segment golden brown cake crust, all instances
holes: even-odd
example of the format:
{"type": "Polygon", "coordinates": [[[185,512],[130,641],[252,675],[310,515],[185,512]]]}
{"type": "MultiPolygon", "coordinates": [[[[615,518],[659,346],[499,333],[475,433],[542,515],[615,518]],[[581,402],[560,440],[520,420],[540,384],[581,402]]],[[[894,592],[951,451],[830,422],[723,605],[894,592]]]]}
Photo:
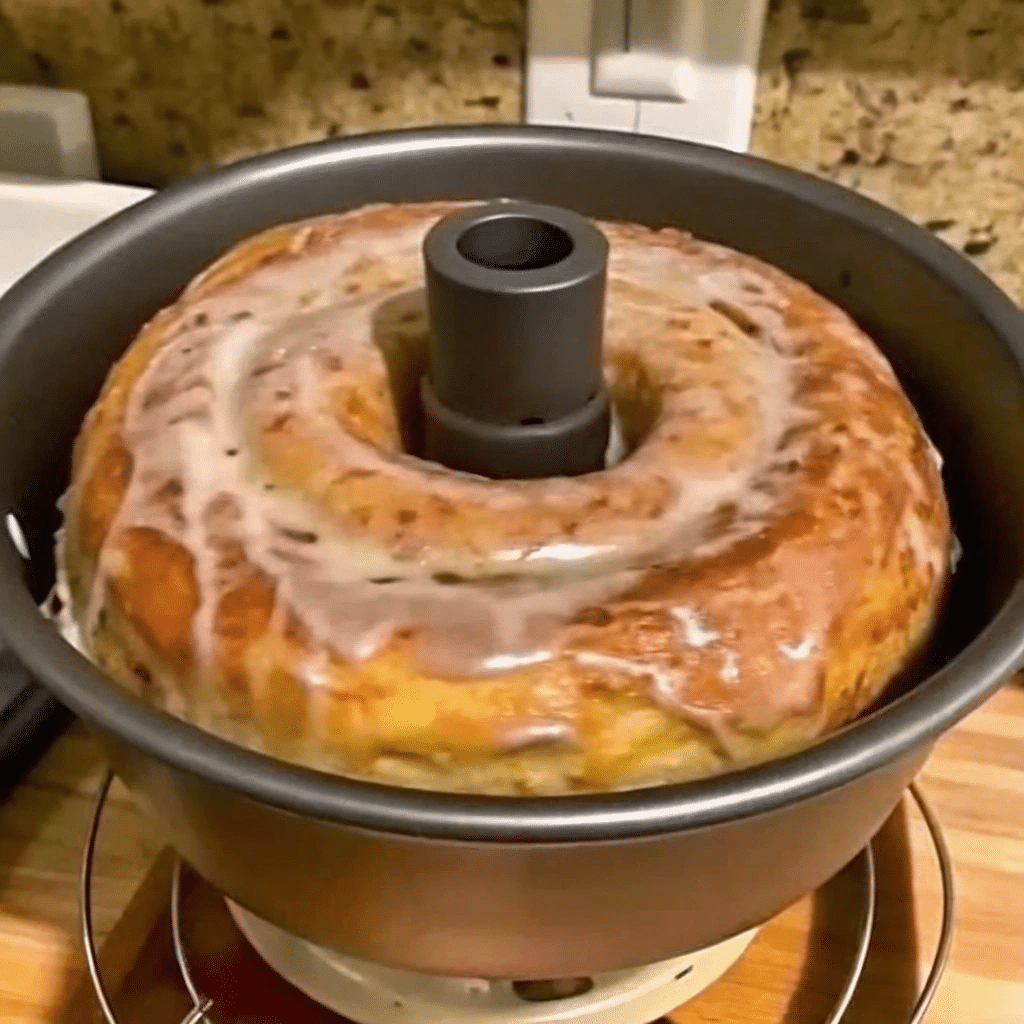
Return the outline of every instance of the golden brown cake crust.
{"type": "Polygon", "coordinates": [[[951,535],[937,458],[885,359],[846,316],[811,290],[752,258],[671,231],[604,223],[611,247],[604,361],[629,455],[603,472],[569,480],[495,482],[456,474],[404,453],[417,432],[413,396],[424,365],[425,322],[419,243],[452,203],[371,208],[276,228],[237,245],[146,326],[111,374],[77,441],[60,552],[71,611],[86,651],[140,697],[238,742],[327,770],[427,788],[532,794],[637,786],[699,776],[785,753],[848,721],[872,702],[917,649],[932,623],[948,575],[951,535]]]}

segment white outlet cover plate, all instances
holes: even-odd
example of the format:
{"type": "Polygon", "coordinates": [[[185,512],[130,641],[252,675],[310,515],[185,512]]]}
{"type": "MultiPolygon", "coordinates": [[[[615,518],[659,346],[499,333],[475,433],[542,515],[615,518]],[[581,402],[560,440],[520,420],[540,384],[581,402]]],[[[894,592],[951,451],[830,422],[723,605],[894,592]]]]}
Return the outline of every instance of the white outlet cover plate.
{"type": "Polygon", "coordinates": [[[528,123],[608,129],[674,138],[745,152],[750,141],[759,54],[767,0],[686,0],[693,23],[699,27],[684,44],[687,51],[678,54],[681,67],[685,67],[688,97],[680,101],[597,94],[592,89],[595,67],[594,27],[597,4],[630,2],[626,0],[528,0],[525,116],[528,123]]]}

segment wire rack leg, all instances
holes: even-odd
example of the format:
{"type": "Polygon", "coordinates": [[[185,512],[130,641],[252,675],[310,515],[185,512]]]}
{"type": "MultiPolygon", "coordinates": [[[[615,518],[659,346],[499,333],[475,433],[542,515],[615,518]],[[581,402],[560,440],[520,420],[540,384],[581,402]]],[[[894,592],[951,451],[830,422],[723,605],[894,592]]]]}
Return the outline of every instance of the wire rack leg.
{"type": "Polygon", "coordinates": [[[934,956],[923,986],[906,1024],[921,1024],[928,1012],[948,963],[951,948],[955,913],[955,884],[951,855],[941,826],[933,810],[916,783],[912,783],[909,788],[925,822],[933,844],[940,873],[943,899],[940,931],[934,956]]]}
{"type": "Polygon", "coordinates": [[[845,1015],[858,987],[867,959],[873,934],[876,906],[877,891],[875,861],[872,845],[870,843],[859,855],[862,865],[865,900],[857,947],[852,964],[836,1003],[823,1024],[838,1024],[845,1015]]]}
{"type": "Polygon", "coordinates": [[[114,776],[109,772],[104,779],[99,791],[92,817],[82,862],[80,878],[80,918],[83,944],[89,976],[102,1014],[106,1024],[118,1024],[116,1017],[101,976],[95,944],[92,917],[91,880],[95,851],[103,808],[114,776]]]}
{"type": "MultiPolygon", "coordinates": [[[[91,820],[82,862],[79,893],[81,934],[88,972],[105,1024],[119,1024],[100,971],[93,924],[92,905],[92,875],[102,815],[113,779],[113,774],[108,772],[100,786],[91,820]]],[[[179,859],[175,864],[172,882],[171,917],[175,955],[193,1005],[181,1024],[212,1024],[207,1016],[211,1001],[200,996],[195,988],[182,943],[180,927],[180,877],[181,863],[179,859]]]]}

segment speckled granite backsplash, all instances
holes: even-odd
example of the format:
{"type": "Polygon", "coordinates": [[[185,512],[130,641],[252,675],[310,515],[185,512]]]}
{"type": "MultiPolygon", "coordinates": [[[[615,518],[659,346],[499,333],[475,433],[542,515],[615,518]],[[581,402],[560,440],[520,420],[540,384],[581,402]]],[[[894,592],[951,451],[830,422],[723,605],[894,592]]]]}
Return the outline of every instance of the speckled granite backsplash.
{"type": "MultiPolygon", "coordinates": [[[[515,120],[519,119],[524,5],[516,0],[0,0],[0,80],[75,87],[92,97],[105,175],[114,180],[153,183],[254,152],[327,136],[409,124],[515,120]]],[[[972,256],[1021,301],[1024,292],[1024,0],[771,0],[763,47],[753,151],[858,188],[914,217],[972,256]]]]}

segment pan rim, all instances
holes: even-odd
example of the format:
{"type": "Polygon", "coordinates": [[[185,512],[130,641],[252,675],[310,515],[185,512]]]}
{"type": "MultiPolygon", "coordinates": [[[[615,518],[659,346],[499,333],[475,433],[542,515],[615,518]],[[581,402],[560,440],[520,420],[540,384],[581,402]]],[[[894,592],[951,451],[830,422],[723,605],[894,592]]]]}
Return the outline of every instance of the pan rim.
{"type": "MultiPolygon", "coordinates": [[[[410,789],[342,777],[290,764],[233,744],[142,703],[121,690],[59,635],[35,604],[23,580],[18,556],[5,533],[0,534],[0,632],[30,671],[87,722],[175,768],[277,808],[339,824],[433,840],[499,843],[575,843],[635,839],[700,828],[771,811],[836,790],[930,742],[992,694],[1024,657],[1024,581],[1018,580],[1007,600],[983,631],[946,665],[900,699],[796,754],[707,779],[618,793],[535,798],[477,796],[410,789]]],[[[344,167],[417,153],[501,146],[513,150],[618,152],[752,181],[853,221],[888,239],[966,298],[1004,343],[1024,373],[1024,318],[1011,299],[973,265],[928,232],[873,201],[831,183],[753,157],[694,144],[612,132],[516,125],[397,130],[303,146],[253,158],[172,186],[95,227],[43,261],[0,300],[0,365],[17,342],[19,328],[58,296],[65,282],[87,275],[90,265],[116,250],[120,241],[204,206],[252,182],[284,178],[300,169],[344,167]]]]}

